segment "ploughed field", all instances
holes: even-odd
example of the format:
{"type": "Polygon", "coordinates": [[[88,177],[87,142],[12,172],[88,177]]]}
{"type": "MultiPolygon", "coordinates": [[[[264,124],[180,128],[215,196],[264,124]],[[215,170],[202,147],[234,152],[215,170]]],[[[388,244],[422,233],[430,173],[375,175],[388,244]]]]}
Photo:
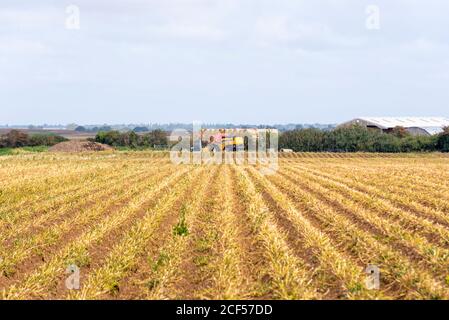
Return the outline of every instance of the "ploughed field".
{"type": "Polygon", "coordinates": [[[173,165],[165,154],[144,152],[91,154],[29,154],[0,157],[0,299],[336,299],[449,299],[449,158],[441,155],[412,155],[408,156],[291,154],[280,159],[279,169],[275,175],[262,175],[256,166],[219,165],[173,165]],[[380,269],[380,286],[377,290],[367,285],[366,267],[371,264],[380,269]],[[79,268],[79,290],[69,290],[66,279],[75,276],[66,270],[71,264],[79,268]]]}

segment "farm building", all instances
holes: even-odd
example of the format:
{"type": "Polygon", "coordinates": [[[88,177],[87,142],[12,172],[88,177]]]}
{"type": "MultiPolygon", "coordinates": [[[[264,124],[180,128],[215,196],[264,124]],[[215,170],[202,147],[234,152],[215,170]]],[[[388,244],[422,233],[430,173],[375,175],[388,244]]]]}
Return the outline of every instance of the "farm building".
{"type": "Polygon", "coordinates": [[[352,125],[360,125],[368,128],[380,130],[387,132],[391,131],[396,127],[404,127],[411,135],[434,135],[442,132],[444,127],[449,127],[449,118],[437,117],[364,117],[360,118],[357,118],[342,124],[338,127],[344,127],[352,125]]]}

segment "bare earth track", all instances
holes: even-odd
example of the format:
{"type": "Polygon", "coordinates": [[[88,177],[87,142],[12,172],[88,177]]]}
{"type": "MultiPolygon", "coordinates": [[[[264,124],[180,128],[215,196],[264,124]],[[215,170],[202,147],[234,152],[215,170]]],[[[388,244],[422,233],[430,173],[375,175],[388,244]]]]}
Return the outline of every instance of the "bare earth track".
{"type": "Polygon", "coordinates": [[[449,157],[442,155],[309,154],[293,154],[280,158],[279,170],[273,175],[262,175],[258,166],[240,165],[172,165],[166,154],[154,152],[102,152],[98,153],[58,153],[28,154],[0,157],[0,298],[5,299],[449,299],[449,157]],[[365,283],[365,268],[370,264],[378,265],[381,273],[379,290],[370,290],[365,283]],[[72,264],[80,268],[80,290],[68,290],[65,284],[67,267],[72,264]]]}

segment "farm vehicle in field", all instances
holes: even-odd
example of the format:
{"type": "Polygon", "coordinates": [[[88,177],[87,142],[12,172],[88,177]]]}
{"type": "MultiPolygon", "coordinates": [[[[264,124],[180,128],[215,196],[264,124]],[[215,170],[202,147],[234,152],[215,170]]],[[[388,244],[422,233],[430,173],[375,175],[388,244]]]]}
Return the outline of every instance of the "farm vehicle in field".
{"type": "Polygon", "coordinates": [[[238,151],[243,151],[245,148],[245,138],[238,135],[234,133],[239,132],[235,130],[227,130],[221,129],[219,130],[213,130],[217,132],[210,132],[210,130],[203,130],[201,136],[202,141],[207,143],[204,151],[225,151],[229,152],[238,151]]]}

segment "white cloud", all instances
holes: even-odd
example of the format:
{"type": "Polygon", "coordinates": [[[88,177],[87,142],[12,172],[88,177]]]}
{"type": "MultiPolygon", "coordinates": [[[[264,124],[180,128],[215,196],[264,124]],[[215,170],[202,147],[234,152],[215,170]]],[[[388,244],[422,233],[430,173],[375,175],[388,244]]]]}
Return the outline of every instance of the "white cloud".
{"type": "MultiPolygon", "coordinates": [[[[25,1],[3,0],[0,15],[0,94],[4,103],[27,110],[25,122],[33,122],[37,111],[43,108],[49,112],[40,114],[44,120],[54,114],[67,97],[73,97],[73,104],[88,120],[90,111],[96,109],[100,115],[109,114],[112,105],[135,113],[147,112],[149,118],[158,110],[175,110],[188,109],[192,116],[206,114],[209,109],[221,109],[225,115],[234,114],[248,120],[259,113],[244,113],[254,106],[268,110],[277,109],[272,115],[276,121],[318,121],[353,116],[363,106],[376,108],[378,113],[398,110],[400,104],[413,111],[426,110],[436,114],[446,111],[449,92],[445,87],[449,72],[449,21],[446,16],[449,9],[449,2],[440,0],[319,0],[128,0],[75,0],[81,11],[81,31],[69,31],[64,28],[66,15],[65,6],[71,3],[58,0],[25,1]],[[371,33],[365,26],[367,4],[379,4],[382,29],[371,33]],[[28,95],[21,95],[24,87],[28,95]]],[[[21,114],[12,115],[5,121],[14,122],[21,114]]]]}
{"type": "Polygon", "coordinates": [[[9,38],[0,38],[0,56],[4,56],[25,55],[33,55],[31,56],[45,54],[50,53],[50,49],[43,43],[38,41],[28,40],[9,38]]]}
{"type": "Polygon", "coordinates": [[[222,40],[226,34],[221,30],[212,26],[202,25],[188,25],[176,24],[172,24],[160,25],[153,26],[146,28],[147,34],[152,37],[155,37],[168,40],[187,39],[214,41],[222,40]]]}
{"type": "Polygon", "coordinates": [[[286,16],[270,16],[258,18],[255,24],[255,36],[258,44],[264,46],[275,46],[284,45],[304,51],[311,50],[316,50],[335,49],[341,47],[351,47],[360,46],[364,41],[360,37],[348,36],[343,36],[338,34],[327,25],[322,23],[305,23],[294,20],[286,16]]]}
{"type": "Polygon", "coordinates": [[[2,25],[2,28],[12,28],[15,30],[21,30],[33,28],[37,28],[40,29],[44,27],[54,26],[58,25],[63,25],[65,16],[65,12],[56,8],[48,7],[39,7],[41,8],[25,9],[11,9],[11,8],[0,10],[0,25],[2,25]]]}

